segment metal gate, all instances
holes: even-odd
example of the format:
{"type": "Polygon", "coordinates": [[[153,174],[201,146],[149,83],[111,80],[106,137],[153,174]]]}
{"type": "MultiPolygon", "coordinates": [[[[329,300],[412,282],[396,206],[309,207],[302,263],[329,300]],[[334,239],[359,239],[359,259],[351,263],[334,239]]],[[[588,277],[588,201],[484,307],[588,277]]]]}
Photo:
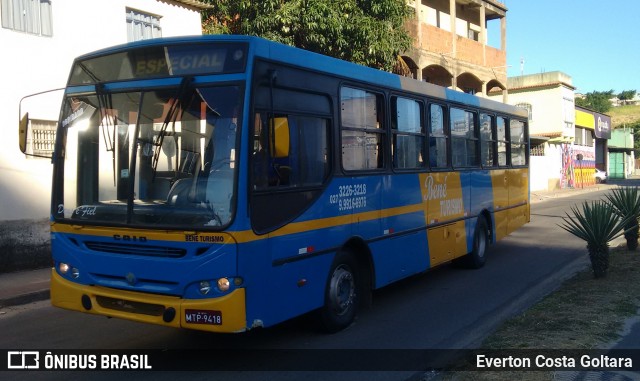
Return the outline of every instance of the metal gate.
{"type": "Polygon", "coordinates": [[[625,178],[625,153],[621,152],[609,152],[609,166],[608,177],[612,179],[621,179],[625,178]]]}

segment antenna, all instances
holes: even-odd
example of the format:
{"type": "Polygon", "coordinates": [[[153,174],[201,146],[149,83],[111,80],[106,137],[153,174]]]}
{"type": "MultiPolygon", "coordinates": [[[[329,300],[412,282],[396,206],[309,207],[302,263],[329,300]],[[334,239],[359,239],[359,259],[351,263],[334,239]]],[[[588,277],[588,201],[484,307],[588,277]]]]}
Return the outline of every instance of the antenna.
{"type": "Polygon", "coordinates": [[[524,64],[525,62],[524,57],[521,57],[520,62],[520,68],[521,76],[523,75],[524,69],[524,64]]]}

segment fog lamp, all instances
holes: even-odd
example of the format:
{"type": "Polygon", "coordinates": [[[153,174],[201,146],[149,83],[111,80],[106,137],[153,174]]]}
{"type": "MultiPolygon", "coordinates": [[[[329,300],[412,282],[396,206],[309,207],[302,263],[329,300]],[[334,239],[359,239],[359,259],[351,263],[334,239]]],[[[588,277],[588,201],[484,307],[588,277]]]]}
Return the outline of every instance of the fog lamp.
{"type": "Polygon", "coordinates": [[[228,278],[219,278],[217,282],[218,288],[219,290],[224,292],[229,290],[230,286],[230,282],[228,278]]]}
{"type": "Polygon", "coordinates": [[[199,291],[202,295],[206,295],[210,292],[211,288],[209,281],[201,281],[199,284],[199,291]]]}

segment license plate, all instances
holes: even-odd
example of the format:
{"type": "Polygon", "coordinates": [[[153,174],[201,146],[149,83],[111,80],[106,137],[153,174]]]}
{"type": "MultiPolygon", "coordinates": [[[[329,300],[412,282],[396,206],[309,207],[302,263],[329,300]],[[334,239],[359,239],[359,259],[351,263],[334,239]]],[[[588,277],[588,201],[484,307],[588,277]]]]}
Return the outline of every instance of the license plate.
{"type": "Polygon", "coordinates": [[[222,315],[221,311],[207,310],[198,310],[186,309],[185,312],[185,322],[192,324],[220,325],[222,324],[222,315]]]}

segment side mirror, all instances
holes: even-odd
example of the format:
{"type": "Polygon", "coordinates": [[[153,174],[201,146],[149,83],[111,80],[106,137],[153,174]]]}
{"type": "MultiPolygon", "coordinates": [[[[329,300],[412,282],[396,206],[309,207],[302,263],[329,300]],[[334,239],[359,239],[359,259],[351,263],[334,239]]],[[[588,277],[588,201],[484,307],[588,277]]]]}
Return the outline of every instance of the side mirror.
{"type": "Polygon", "coordinates": [[[19,120],[19,144],[20,150],[23,154],[27,154],[27,141],[29,125],[29,114],[28,112],[19,120]]]}

